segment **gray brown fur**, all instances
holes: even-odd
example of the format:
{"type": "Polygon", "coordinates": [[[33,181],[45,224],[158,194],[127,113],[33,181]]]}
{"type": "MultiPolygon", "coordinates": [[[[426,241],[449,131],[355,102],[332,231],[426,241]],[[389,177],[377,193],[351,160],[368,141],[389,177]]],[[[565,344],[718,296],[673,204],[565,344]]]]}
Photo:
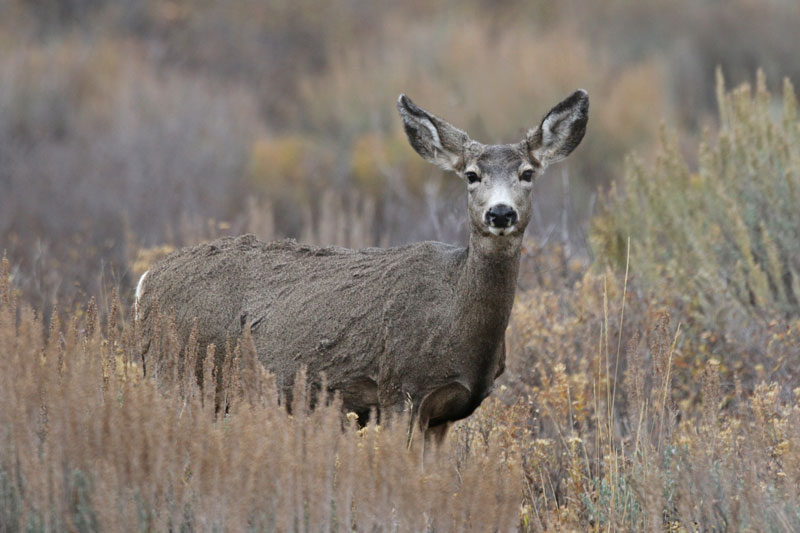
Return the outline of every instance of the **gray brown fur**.
{"type": "Polygon", "coordinates": [[[144,277],[137,310],[145,337],[150,336],[152,312],[156,299],[161,309],[174,312],[181,335],[187,339],[195,317],[198,321],[200,345],[224,346],[228,337],[235,338],[249,324],[258,357],[288,392],[300,367],[307,366],[309,379],[319,384],[319,375],[324,372],[329,389],[341,392],[345,408],[365,417],[371,409],[397,413],[412,405],[412,417],[423,431],[469,416],[491,391],[495,379],[504,369],[504,336],[513,304],[523,232],[530,218],[531,183],[520,177],[527,169],[539,174],[547,164],[565,157],[581,141],[586,125],[589,98],[580,90],[552,110],[519,144],[486,146],[471,140],[466,134],[401,97],[398,104],[411,145],[428,161],[478,181],[468,185],[470,240],[466,249],[435,242],[424,242],[396,248],[355,250],[304,246],[291,241],[263,243],[251,235],[222,239],[174,253],[155,265],[144,277]],[[498,197],[508,204],[502,227],[495,227],[498,219],[488,217],[498,197]]]}

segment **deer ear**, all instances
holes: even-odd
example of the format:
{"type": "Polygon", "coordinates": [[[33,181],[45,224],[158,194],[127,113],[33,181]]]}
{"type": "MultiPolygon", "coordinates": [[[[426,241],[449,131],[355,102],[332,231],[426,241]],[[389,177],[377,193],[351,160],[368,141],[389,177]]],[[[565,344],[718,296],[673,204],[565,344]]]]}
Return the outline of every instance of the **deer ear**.
{"type": "Polygon", "coordinates": [[[467,134],[441,119],[417,106],[406,95],[400,94],[397,104],[409,142],[416,152],[426,160],[445,170],[459,170],[463,165],[463,156],[464,148],[470,140],[467,134]]]}
{"type": "Polygon", "coordinates": [[[526,136],[527,149],[532,159],[544,166],[554,163],[563,159],[573,151],[580,143],[584,136],[588,120],[589,100],[587,92],[579,89],[548,112],[542,121],[538,128],[530,129],[526,136]]]}

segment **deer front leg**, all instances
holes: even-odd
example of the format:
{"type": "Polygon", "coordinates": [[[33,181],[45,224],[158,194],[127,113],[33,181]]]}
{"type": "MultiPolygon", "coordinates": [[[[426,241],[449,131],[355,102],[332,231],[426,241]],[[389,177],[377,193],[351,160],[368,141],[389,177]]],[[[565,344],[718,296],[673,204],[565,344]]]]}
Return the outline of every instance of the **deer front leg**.
{"type": "Polygon", "coordinates": [[[425,441],[432,441],[437,448],[442,445],[449,429],[451,422],[445,422],[436,426],[430,427],[427,430],[425,434],[425,441]]]}
{"type": "MultiPolygon", "coordinates": [[[[426,395],[419,404],[416,414],[416,424],[424,437],[434,437],[438,445],[442,442],[451,421],[462,418],[461,414],[470,403],[471,392],[468,387],[459,382],[452,382],[435,389],[426,395]]],[[[412,431],[415,425],[412,420],[412,431]]]]}

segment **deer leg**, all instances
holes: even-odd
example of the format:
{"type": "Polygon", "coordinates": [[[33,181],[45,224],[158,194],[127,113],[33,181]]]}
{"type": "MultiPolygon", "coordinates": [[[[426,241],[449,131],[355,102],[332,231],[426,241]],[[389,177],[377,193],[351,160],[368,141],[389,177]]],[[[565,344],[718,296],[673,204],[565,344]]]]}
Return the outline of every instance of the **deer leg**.
{"type": "Polygon", "coordinates": [[[438,425],[428,428],[425,435],[427,441],[432,441],[437,448],[442,445],[445,439],[450,426],[450,422],[445,422],[438,425]]]}
{"type": "MultiPolygon", "coordinates": [[[[417,422],[423,435],[423,440],[433,439],[437,446],[442,443],[447,432],[450,421],[462,418],[460,414],[470,403],[471,392],[468,387],[458,382],[452,382],[434,390],[426,395],[420,403],[417,413],[417,422]]],[[[414,425],[412,421],[412,430],[414,425]]]]}
{"type": "Polygon", "coordinates": [[[459,419],[459,415],[470,403],[471,392],[468,387],[459,382],[452,382],[435,389],[426,395],[420,403],[418,414],[421,428],[424,426],[426,430],[432,421],[434,426],[438,426],[448,421],[459,419]]]}

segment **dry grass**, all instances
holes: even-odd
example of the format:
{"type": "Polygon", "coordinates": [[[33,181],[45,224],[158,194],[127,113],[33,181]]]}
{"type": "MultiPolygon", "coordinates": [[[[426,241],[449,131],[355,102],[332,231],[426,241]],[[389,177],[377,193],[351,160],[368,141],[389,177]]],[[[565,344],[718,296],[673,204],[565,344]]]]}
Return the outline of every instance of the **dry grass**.
{"type": "MultiPolygon", "coordinates": [[[[736,380],[733,387],[721,377],[718,360],[708,359],[699,382],[676,370],[696,355],[668,314],[626,289],[624,279],[609,272],[574,274],[575,265],[554,269],[559,260],[543,253],[540,261],[527,260],[523,270],[543,270],[546,284],[520,293],[510,332],[508,371],[498,392],[471,417],[455,426],[441,449],[428,448],[423,466],[419,449],[406,451],[404,421],[361,429],[342,414],[335,398],[312,410],[301,408],[289,415],[277,404],[273,381],[256,360],[247,338],[227,351],[219,371],[206,355],[203,374],[220,376],[221,390],[199,389],[185,362],[198,358],[192,342],[180,347],[169,320],[164,317],[146,376],[142,375],[135,324],[123,320],[117,302],[102,328],[94,306],[50,326],[47,335],[30,309],[5,282],[0,298],[0,439],[0,521],[11,530],[181,529],[186,530],[502,530],[792,530],[800,520],[800,389],[786,393],[786,382],[761,383],[749,390],[736,380]],[[226,416],[215,416],[214,404],[229,406],[226,416]],[[688,392],[700,400],[682,401],[688,392]]],[[[306,398],[301,387],[294,397],[306,398]]]]}
{"type": "MultiPolygon", "coordinates": [[[[646,530],[747,530],[794,531],[799,523],[797,483],[800,479],[800,392],[796,378],[775,376],[770,383],[733,374],[688,338],[682,316],[671,317],[665,307],[631,285],[620,272],[586,272],[571,287],[568,281],[573,275],[568,269],[552,270],[544,285],[524,292],[518,298],[509,335],[508,375],[498,396],[482,407],[465,425],[504,434],[510,447],[522,456],[525,487],[522,518],[532,530],[544,529],[633,531],[646,530]]],[[[768,340],[751,352],[751,365],[774,349],[768,340]]]]}

